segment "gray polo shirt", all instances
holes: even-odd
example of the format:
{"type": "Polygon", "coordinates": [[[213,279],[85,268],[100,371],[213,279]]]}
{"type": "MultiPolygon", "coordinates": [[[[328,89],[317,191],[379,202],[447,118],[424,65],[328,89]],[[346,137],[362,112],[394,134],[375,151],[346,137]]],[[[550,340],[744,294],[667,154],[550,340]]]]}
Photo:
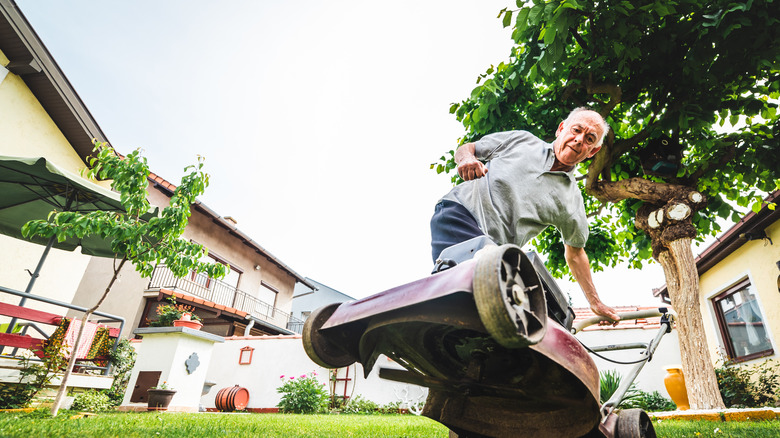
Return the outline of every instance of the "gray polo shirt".
{"type": "Polygon", "coordinates": [[[584,247],[588,237],[588,224],[580,191],[572,172],[550,171],[555,159],[552,145],[543,141],[526,131],[510,131],[487,135],[476,142],[476,157],[487,164],[488,172],[485,177],[463,183],[453,188],[443,199],[460,203],[474,216],[483,232],[499,244],[512,243],[522,246],[551,225],[557,228],[566,244],[575,247],[584,247]]]}

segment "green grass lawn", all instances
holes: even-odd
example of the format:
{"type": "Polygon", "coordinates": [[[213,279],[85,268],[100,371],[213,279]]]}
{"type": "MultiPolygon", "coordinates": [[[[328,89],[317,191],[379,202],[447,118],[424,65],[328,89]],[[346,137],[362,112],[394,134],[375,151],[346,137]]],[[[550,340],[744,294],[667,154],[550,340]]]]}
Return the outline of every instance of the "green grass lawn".
{"type": "MultiPolygon", "coordinates": [[[[448,432],[445,427],[427,418],[410,415],[307,415],[281,414],[186,414],[164,413],[109,413],[83,418],[72,418],[74,412],[64,411],[54,419],[42,411],[30,413],[20,413],[10,412],[0,413],[0,437],[40,438],[53,437],[105,438],[112,437],[261,437],[276,438],[317,437],[434,438],[447,438],[448,432]]],[[[723,422],[665,420],[653,422],[659,437],[691,438],[780,437],[780,421],[740,422],[723,422]]]]}

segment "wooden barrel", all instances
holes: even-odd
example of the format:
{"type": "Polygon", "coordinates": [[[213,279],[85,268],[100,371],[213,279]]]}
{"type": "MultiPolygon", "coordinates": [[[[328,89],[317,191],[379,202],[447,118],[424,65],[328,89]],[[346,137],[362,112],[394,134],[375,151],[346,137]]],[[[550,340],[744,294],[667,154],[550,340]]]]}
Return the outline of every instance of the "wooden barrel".
{"type": "Polygon", "coordinates": [[[217,393],[215,402],[216,408],[220,411],[227,411],[244,410],[248,404],[249,397],[249,393],[247,389],[236,385],[233,387],[227,387],[222,389],[217,393]]]}

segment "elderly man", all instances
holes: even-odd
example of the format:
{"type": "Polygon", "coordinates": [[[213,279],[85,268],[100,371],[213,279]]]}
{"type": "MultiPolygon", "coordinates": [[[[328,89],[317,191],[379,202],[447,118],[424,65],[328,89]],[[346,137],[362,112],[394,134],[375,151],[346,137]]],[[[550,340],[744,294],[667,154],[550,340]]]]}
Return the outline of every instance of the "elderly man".
{"type": "Polygon", "coordinates": [[[584,249],[588,236],[588,225],[581,194],[573,173],[575,166],[598,152],[610,127],[598,113],[587,108],[576,108],[557,128],[552,145],[525,131],[502,132],[488,135],[476,142],[463,145],[456,150],[455,158],[459,175],[466,181],[455,187],[438,202],[431,222],[432,248],[434,262],[443,249],[475,237],[486,235],[499,244],[513,243],[521,247],[551,225],[557,228],[563,239],[567,264],[583,291],[593,311],[614,321],[620,319],[615,311],[601,301],[592,280],[588,258],[584,249]]]}

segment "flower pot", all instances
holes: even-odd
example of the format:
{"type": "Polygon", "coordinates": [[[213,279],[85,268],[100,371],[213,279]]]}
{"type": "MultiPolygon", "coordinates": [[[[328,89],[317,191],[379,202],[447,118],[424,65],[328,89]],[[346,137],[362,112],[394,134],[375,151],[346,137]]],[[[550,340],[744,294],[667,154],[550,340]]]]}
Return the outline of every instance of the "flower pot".
{"type": "Polygon", "coordinates": [[[186,319],[181,319],[177,320],[173,320],[173,326],[176,327],[187,327],[193,329],[198,330],[202,327],[202,323],[198,321],[186,319]]]}
{"type": "Polygon", "coordinates": [[[664,382],[666,389],[672,400],[677,406],[679,410],[689,410],[689,404],[687,392],[685,385],[685,381],[680,365],[664,367],[668,374],[664,378],[664,382]]]}
{"type": "Polygon", "coordinates": [[[152,411],[165,411],[170,404],[173,397],[176,392],[175,390],[157,389],[148,389],[147,392],[148,395],[147,410],[152,411]]]}

